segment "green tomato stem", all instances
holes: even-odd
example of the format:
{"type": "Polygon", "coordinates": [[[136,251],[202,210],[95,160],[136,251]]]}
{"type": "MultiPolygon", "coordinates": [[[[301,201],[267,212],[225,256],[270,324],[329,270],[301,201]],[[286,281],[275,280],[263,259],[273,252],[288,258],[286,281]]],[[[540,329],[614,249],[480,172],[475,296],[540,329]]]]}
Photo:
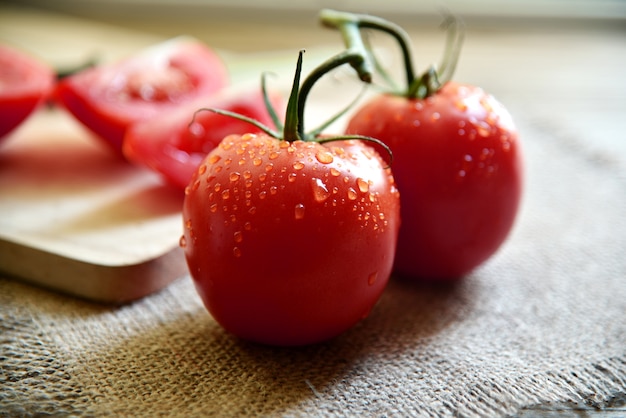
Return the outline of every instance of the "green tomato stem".
{"type": "MultiPolygon", "coordinates": [[[[323,9],[320,13],[320,20],[326,26],[338,29],[342,32],[344,43],[348,49],[355,45],[363,45],[363,41],[360,35],[360,29],[372,29],[384,32],[392,36],[396,41],[401,49],[406,77],[406,89],[402,92],[395,93],[406,97],[422,99],[434,94],[447,82],[451,80],[457,65],[464,37],[464,28],[461,22],[452,15],[447,15],[443,25],[447,32],[447,36],[443,59],[439,68],[431,65],[421,76],[416,77],[412,61],[411,51],[412,47],[410,38],[403,28],[393,23],[381,18],[364,14],[355,14],[327,9],[323,9]],[[358,28],[358,34],[346,35],[349,28],[358,28]]],[[[378,73],[388,77],[384,70],[377,66],[378,73]]],[[[376,62],[376,58],[372,52],[368,57],[376,62]]]]}
{"type": "Polygon", "coordinates": [[[369,66],[369,60],[366,59],[363,51],[346,50],[338,54],[327,60],[313,70],[306,78],[303,82],[300,88],[300,94],[298,102],[298,116],[299,124],[298,131],[301,137],[305,137],[304,116],[305,105],[309,93],[316,82],[324,75],[336,68],[345,64],[349,64],[354,68],[356,68],[361,80],[370,83],[373,71],[369,66]]]}
{"type": "Polygon", "coordinates": [[[323,9],[319,14],[321,21],[325,26],[338,29],[342,32],[345,45],[349,49],[358,44],[363,45],[363,41],[360,33],[351,37],[347,37],[344,32],[351,27],[359,29],[364,28],[379,30],[391,35],[397,42],[402,52],[406,78],[407,88],[415,81],[415,74],[411,52],[411,41],[406,31],[400,26],[379,17],[363,14],[356,14],[327,9],[323,9]]]}

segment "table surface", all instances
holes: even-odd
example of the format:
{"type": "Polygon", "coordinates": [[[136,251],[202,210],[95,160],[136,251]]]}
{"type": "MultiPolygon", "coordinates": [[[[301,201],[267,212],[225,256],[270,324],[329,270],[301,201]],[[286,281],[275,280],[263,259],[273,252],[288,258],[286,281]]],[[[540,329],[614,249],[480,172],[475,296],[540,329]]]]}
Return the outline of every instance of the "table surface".
{"type": "MultiPolygon", "coordinates": [[[[622,22],[515,22],[495,24],[471,22],[455,79],[482,86],[507,106],[516,119],[527,149],[528,189],[520,222],[503,250],[453,289],[393,281],[369,319],[339,340],[317,347],[289,351],[245,344],[223,333],[203,308],[187,276],[133,304],[112,308],[66,296],[0,274],[0,416],[49,414],[102,415],[112,412],[149,416],[157,412],[166,415],[356,415],[566,416],[574,411],[587,415],[618,416],[626,414],[626,263],[626,136],[626,24],[622,22]]],[[[0,9],[0,40],[23,48],[62,69],[95,57],[102,61],[113,60],[169,37],[184,34],[202,39],[222,53],[233,72],[235,82],[249,81],[266,69],[288,78],[298,50],[306,48],[310,66],[341,47],[339,35],[310,21],[287,22],[219,19],[164,20],[111,17],[97,21],[44,11],[3,5],[0,9]]],[[[444,37],[435,22],[427,19],[405,27],[413,39],[418,69],[438,60],[444,37]]],[[[331,86],[320,89],[317,108],[325,108],[331,86]]],[[[26,122],[39,130],[46,117],[39,115],[26,122]]]]}

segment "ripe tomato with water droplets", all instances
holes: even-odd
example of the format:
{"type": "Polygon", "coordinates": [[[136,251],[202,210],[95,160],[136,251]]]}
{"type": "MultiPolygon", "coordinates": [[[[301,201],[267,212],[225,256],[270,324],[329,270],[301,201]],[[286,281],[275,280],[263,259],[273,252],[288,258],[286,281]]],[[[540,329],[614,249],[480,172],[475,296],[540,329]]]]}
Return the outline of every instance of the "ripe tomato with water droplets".
{"type": "Polygon", "coordinates": [[[191,37],[178,37],[149,47],[115,63],[101,65],[83,70],[60,81],[54,91],[54,100],[65,107],[85,126],[111,146],[114,151],[122,155],[122,145],[125,132],[132,124],[171,112],[181,105],[197,98],[210,96],[226,86],[230,80],[225,63],[215,52],[203,43],[191,37]]]}
{"type": "Polygon", "coordinates": [[[402,226],[400,230],[394,270],[401,275],[429,279],[458,279],[488,259],[502,244],[514,224],[522,192],[522,154],[517,132],[510,114],[495,98],[477,87],[449,82],[434,94],[424,99],[411,99],[391,94],[378,95],[357,111],[348,122],[346,132],[373,136],[386,143],[394,154],[393,173],[402,196],[402,226]]]}
{"type": "Polygon", "coordinates": [[[337,141],[324,144],[312,141],[282,141],[264,134],[229,135],[203,161],[186,191],[183,212],[185,228],[181,241],[194,282],[209,312],[226,330],[245,339],[272,345],[301,345],[319,342],[340,334],[367,316],[385,287],[392,268],[399,224],[399,196],[391,173],[377,152],[363,141],[337,141]]]}
{"type": "MultiPolygon", "coordinates": [[[[464,38],[463,24],[453,16],[446,16],[447,39],[443,58],[439,66],[432,65],[419,76],[415,74],[411,54],[412,49],[410,37],[401,27],[378,17],[327,10],[321,11],[321,19],[326,26],[341,29],[348,48],[357,48],[364,43],[359,32],[361,28],[376,29],[391,35],[400,46],[407,83],[399,88],[380,61],[374,66],[390,86],[388,92],[380,93],[354,112],[347,124],[346,133],[364,135],[377,138],[388,146],[393,154],[393,173],[402,197],[402,225],[399,235],[394,271],[401,275],[419,279],[452,280],[461,278],[493,255],[505,240],[514,224],[521,198],[523,175],[521,145],[511,115],[499,101],[476,86],[460,84],[452,81],[464,38]]],[[[368,59],[376,59],[376,51],[371,50],[368,59]]]]}

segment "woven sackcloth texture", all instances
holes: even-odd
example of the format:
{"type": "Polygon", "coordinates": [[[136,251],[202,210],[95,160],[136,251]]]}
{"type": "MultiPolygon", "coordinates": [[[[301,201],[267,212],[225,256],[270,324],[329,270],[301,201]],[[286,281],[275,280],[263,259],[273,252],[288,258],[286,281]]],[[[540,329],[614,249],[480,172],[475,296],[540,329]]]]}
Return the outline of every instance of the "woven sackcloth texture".
{"type": "Polygon", "coordinates": [[[564,405],[572,409],[621,407],[626,391],[626,216],[626,162],[614,155],[583,145],[574,132],[561,131],[539,116],[527,111],[527,117],[518,121],[525,146],[527,181],[522,211],[512,235],[497,255],[456,285],[440,286],[407,283],[394,278],[368,319],[334,341],[303,348],[269,348],[243,342],[225,333],[204,309],[188,276],[146,299],[120,307],[103,306],[61,295],[5,278],[0,279],[0,416],[357,416],[510,416],[534,405],[564,405]]]}

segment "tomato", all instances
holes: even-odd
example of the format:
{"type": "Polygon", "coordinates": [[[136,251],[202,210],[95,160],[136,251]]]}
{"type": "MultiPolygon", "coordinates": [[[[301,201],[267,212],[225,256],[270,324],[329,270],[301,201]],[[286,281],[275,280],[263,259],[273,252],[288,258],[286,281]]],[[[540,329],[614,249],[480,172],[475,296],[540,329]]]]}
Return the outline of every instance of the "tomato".
{"type": "MultiPolygon", "coordinates": [[[[241,338],[260,343],[287,346],[317,343],[339,335],[367,316],[381,295],[390,277],[400,221],[399,195],[390,171],[381,156],[364,141],[302,132],[303,126],[299,113],[303,113],[306,94],[299,96],[299,80],[302,63],[301,51],[281,133],[266,129],[260,134],[229,135],[205,157],[185,191],[183,210],[184,231],[181,242],[192,279],[207,309],[223,328],[241,338]]],[[[303,83],[309,86],[332,66],[327,66],[311,74],[303,83]]],[[[332,60],[336,67],[346,61],[332,60]]]]}
{"type": "Polygon", "coordinates": [[[389,171],[384,169],[385,163],[373,149],[361,142],[334,142],[328,145],[304,141],[286,142],[268,136],[247,134],[226,137],[217,148],[210,152],[197,172],[185,196],[183,212],[185,229],[182,241],[191,274],[208,310],[225,329],[242,338],[272,345],[302,345],[322,341],[340,334],[368,315],[387,283],[392,267],[399,223],[399,197],[389,171]]]}
{"type": "MultiPolygon", "coordinates": [[[[264,100],[260,90],[226,89],[210,97],[197,99],[184,105],[170,113],[135,124],[127,130],[123,144],[123,153],[129,161],[148,167],[163,175],[170,183],[183,189],[188,185],[193,174],[204,158],[226,135],[238,133],[261,132],[247,122],[208,111],[195,112],[204,107],[214,107],[245,115],[269,126],[273,123],[264,104],[264,100]]],[[[271,98],[277,108],[283,104],[279,97],[271,98]]]]}
{"type": "Polygon", "coordinates": [[[54,83],[55,77],[53,69],[43,62],[17,49],[4,45],[0,45],[0,112],[2,116],[0,120],[0,139],[4,137],[22,123],[47,97],[54,83]]]}
{"type": "Polygon", "coordinates": [[[489,258],[502,244],[513,226],[521,199],[523,175],[522,154],[518,134],[510,114],[495,98],[477,87],[449,82],[435,94],[425,99],[410,99],[390,94],[377,96],[355,113],[347,125],[346,132],[373,136],[384,142],[391,148],[394,157],[392,168],[401,196],[402,226],[400,230],[394,270],[401,275],[429,279],[455,279],[463,276],[489,258]]]}
{"type": "Polygon", "coordinates": [[[126,130],[132,124],[172,111],[182,104],[200,97],[205,97],[218,91],[228,84],[228,74],[226,66],[218,55],[204,44],[191,38],[180,37],[172,39],[145,49],[134,55],[115,63],[92,67],[61,80],[55,90],[54,96],[57,102],[64,106],[83,124],[121,155],[123,138],[126,130]]]}
{"type": "MultiPolygon", "coordinates": [[[[401,195],[401,214],[403,222],[399,234],[394,270],[396,274],[413,278],[435,280],[453,280],[461,278],[492,256],[503,243],[511,231],[520,205],[523,180],[523,161],[520,141],[511,116],[503,105],[479,87],[451,81],[464,37],[464,32],[458,21],[450,15],[444,23],[449,27],[444,58],[438,67],[432,66],[417,78],[412,68],[410,38],[400,27],[377,17],[325,10],[320,15],[327,26],[333,26],[353,35],[344,38],[349,47],[355,48],[363,44],[359,30],[364,27],[389,33],[398,42],[403,56],[407,84],[404,89],[395,87],[375,97],[354,112],[346,125],[346,133],[366,135],[379,139],[389,147],[394,157],[392,167],[401,195]]],[[[386,81],[390,79],[379,62],[377,66],[386,81]]]]}

